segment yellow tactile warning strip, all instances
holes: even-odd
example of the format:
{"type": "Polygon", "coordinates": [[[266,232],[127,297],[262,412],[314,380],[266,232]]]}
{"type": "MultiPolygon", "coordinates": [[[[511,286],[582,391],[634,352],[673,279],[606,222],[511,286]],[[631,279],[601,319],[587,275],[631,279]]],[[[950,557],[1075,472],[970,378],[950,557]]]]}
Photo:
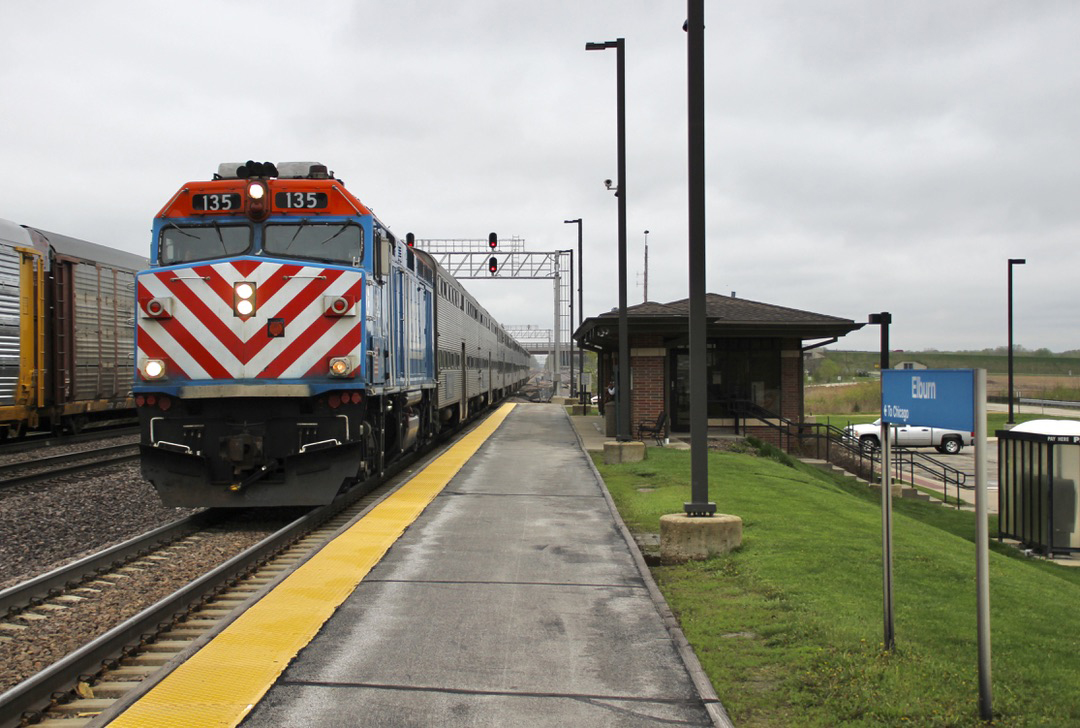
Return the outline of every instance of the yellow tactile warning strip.
{"type": "Polygon", "coordinates": [[[506,404],[372,511],[310,559],[111,723],[109,727],[183,726],[236,726],[274,683],[280,674],[409,526],[498,427],[516,405],[506,404]]]}

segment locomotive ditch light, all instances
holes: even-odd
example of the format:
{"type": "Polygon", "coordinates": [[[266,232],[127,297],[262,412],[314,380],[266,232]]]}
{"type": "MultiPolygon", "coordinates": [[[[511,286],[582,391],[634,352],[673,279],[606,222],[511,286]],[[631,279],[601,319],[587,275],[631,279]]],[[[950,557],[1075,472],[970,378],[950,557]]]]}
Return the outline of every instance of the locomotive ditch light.
{"type": "Polygon", "coordinates": [[[145,359],[142,364],[141,369],[144,379],[149,380],[159,380],[165,378],[166,369],[165,362],[159,359],[145,359]]]}
{"type": "Polygon", "coordinates": [[[234,284],[233,306],[235,315],[242,317],[249,317],[254,314],[256,307],[256,284],[252,282],[242,281],[234,284]]]}
{"type": "Polygon", "coordinates": [[[330,317],[356,316],[355,302],[350,296],[342,296],[328,295],[323,297],[323,304],[325,315],[330,317]]]}
{"type": "Polygon", "coordinates": [[[353,376],[355,368],[353,357],[349,356],[343,357],[334,357],[329,360],[329,375],[333,377],[343,378],[353,376]]]}
{"type": "Polygon", "coordinates": [[[145,305],[144,310],[147,317],[158,319],[171,318],[172,298],[169,297],[151,298],[145,305]]]}

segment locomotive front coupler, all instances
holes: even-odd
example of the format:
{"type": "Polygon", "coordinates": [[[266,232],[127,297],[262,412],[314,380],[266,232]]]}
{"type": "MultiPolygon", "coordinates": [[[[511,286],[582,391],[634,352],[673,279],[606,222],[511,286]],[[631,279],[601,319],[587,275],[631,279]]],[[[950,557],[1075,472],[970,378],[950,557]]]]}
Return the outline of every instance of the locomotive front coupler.
{"type": "Polygon", "coordinates": [[[231,484],[228,489],[232,492],[240,492],[245,488],[262,479],[271,471],[278,467],[281,463],[276,460],[271,460],[257,469],[257,470],[239,482],[231,484]]]}

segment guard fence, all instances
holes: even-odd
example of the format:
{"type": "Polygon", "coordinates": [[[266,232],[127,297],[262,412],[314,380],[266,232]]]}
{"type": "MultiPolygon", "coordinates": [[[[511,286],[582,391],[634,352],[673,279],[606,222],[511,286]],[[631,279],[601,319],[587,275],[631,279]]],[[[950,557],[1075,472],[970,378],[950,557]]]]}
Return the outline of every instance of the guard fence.
{"type": "MultiPolygon", "coordinates": [[[[730,403],[736,418],[736,432],[745,435],[752,435],[775,444],[790,454],[827,461],[872,483],[881,481],[881,452],[879,448],[864,447],[857,439],[840,427],[826,423],[794,422],[750,401],[735,401],[730,403]]],[[[894,481],[916,484],[916,477],[932,480],[942,485],[944,500],[948,501],[950,489],[955,493],[955,506],[961,507],[960,489],[971,489],[966,473],[933,456],[912,449],[895,446],[892,449],[891,468],[894,481]]]]}

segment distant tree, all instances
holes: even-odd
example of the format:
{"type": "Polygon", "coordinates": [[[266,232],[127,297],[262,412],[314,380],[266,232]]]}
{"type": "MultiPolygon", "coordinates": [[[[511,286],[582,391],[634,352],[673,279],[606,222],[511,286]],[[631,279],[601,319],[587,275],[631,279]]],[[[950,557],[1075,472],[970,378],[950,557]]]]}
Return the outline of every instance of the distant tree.
{"type": "Polygon", "coordinates": [[[841,372],[841,366],[829,358],[820,360],[813,374],[814,381],[821,382],[826,382],[835,381],[841,372]]]}

